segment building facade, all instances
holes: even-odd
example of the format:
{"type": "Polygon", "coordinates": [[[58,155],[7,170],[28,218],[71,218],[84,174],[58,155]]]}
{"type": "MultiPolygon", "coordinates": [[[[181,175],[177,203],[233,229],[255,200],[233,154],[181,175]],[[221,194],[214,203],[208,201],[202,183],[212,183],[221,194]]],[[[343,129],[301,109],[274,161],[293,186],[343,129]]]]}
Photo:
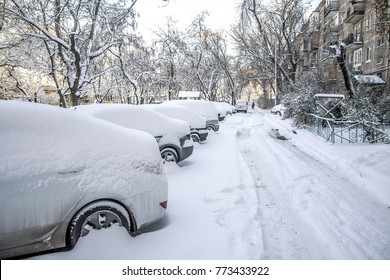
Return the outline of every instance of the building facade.
{"type": "MultiPolygon", "coordinates": [[[[377,16],[374,4],[381,0],[322,0],[321,2],[311,14],[308,20],[302,28],[302,36],[300,72],[302,77],[313,76],[324,82],[329,89],[342,90],[344,87],[344,79],[332,49],[332,45],[338,45],[342,44],[346,46],[346,59],[350,72],[357,83],[390,84],[389,62],[390,56],[389,39],[387,35],[380,31],[380,20],[377,16]]],[[[387,13],[390,13],[390,1],[386,1],[387,13]]]]}

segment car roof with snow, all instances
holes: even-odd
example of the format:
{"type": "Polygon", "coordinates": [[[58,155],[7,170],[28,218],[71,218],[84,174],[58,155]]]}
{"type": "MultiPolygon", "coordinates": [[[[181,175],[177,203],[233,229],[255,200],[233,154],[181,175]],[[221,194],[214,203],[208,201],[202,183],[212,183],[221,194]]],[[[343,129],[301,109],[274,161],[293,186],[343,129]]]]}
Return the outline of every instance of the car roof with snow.
{"type": "Polygon", "coordinates": [[[187,107],[206,118],[208,120],[218,120],[218,113],[215,107],[212,103],[212,102],[204,100],[170,100],[172,101],[167,101],[162,104],[172,104],[181,105],[187,107]]]}
{"type": "Polygon", "coordinates": [[[213,106],[215,106],[218,113],[222,115],[220,116],[226,116],[227,114],[227,110],[225,106],[220,102],[213,102],[211,103],[215,105],[213,106]]]}
{"type": "Polygon", "coordinates": [[[206,118],[195,112],[189,108],[179,105],[162,103],[164,104],[153,104],[143,105],[156,111],[168,117],[178,119],[187,122],[191,128],[197,129],[201,129],[206,128],[206,118]]]}
{"type": "Polygon", "coordinates": [[[115,158],[129,170],[135,167],[161,161],[160,154],[154,138],[142,131],[126,129],[92,117],[79,114],[70,110],[42,104],[14,101],[0,101],[0,144],[2,148],[0,152],[0,181],[26,176],[33,176],[37,174],[55,172],[66,172],[75,168],[95,168],[102,159],[115,158]],[[125,164],[120,159],[126,157],[125,164]]]}
{"type": "Polygon", "coordinates": [[[72,108],[79,112],[91,115],[98,118],[105,120],[124,127],[128,128],[141,130],[149,133],[156,137],[156,136],[177,134],[181,134],[185,135],[190,133],[189,124],[183,121],[166,117],[166,116],[144,106],[123,104],[92,104],[88,105],[81,105],[72,108]]]}

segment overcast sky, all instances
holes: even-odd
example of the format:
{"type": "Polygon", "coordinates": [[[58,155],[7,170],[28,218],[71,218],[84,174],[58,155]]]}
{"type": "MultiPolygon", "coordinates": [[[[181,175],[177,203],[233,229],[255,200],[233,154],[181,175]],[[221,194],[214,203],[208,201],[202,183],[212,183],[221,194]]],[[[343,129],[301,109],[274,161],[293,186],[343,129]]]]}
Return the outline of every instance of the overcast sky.
{"type": "MultiPolygon", "coordinates": [[[[243,0],[170,0],[168,5],[164,6],[161,0],[138,0],[135,6],[135,8],[140,15],[138,22],[138,29],[145,39],[150,40],[151,32],[153,30],[157,30],[160,25],[163,29],[166,22],[166,18],[169,16],[178,21],[178,28],[182,30],[189,25],[196,16],[203,11],[207,10],[209,13],[206,23],[208,26],[214,29],[223,29],[228,30],[230,26],[235,23],[237,18],[236,13],[236,7],[243,0]]],[[[312,0],[312,10],[316,7],[321,0],[312,0]]]]}
{"type": "Polygon", "coordinates": [[[179,29],[183,29],[188,26],[195,17],[203,11],[207,10],[209,13],[206,24],[214,29],[226,29],[235,22],[236,16],[235,8],[241,0],[170,0],[168,5],[164,7],[161,0],[138,0],[135,9],[139,12],[140,16],[138,23],[138,30],[144,35],[148,36],[151,30],[157,30],[160,25],[163,29],[166,22],[166,18],[169,16],[178,21],[178,25],[179,29]]]}

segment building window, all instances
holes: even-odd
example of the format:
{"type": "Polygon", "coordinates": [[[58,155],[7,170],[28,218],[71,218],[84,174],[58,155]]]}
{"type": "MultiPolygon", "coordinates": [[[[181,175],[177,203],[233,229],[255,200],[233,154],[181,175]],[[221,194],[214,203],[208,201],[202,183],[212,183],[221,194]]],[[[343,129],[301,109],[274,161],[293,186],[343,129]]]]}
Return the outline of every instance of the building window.
{"type": "Polygon", "coordinates": [[[355,31],[354,42],[363,42],[362,26],[360,21],[359,23],[355,25],[355,31]]]}
{"type": "Polygon", "coordinates": [[[361,48],[357,50],[354,53],[354,66],[358,66],[361,65],[362,61],[362,50],[361,48]]]}
{"type": "Polygon", "coordinates": [[[369,14],[366,19],[365,25],[366,29],[366,31],[370,31],[372,28],[372,16],[373,15],[369,14]]]}
{"type": "Polygon", "coordinates": [[[377,46],[379,47],[384,46],[384,40],[383,36],[377,40],[377,46]]]}
{"type": "Polygon", "coordinates": [[[380,56],[381,57],[377,57],[377,64],[383,64],[384,62],[384,58],[380,56]]]}
{"type": "Polygon", "coordinates": [[[371,47],[367,47],[366,52],[366,62],[370,62],[372,58],[372,49],[371,47]]]}

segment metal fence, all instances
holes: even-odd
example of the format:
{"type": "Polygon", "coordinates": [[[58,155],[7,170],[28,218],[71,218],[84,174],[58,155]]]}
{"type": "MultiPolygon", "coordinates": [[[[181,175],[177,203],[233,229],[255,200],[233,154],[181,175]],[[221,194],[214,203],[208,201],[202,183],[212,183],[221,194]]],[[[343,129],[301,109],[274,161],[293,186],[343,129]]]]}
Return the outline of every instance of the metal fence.
{"type": "Polygon", "coordinates": [[[320,136],[326,140],[335,143],[376,143],[380,142],[390,144],[390,123],[373,123],[365,122],[343,121],[320,117],[310,113],[308,123],[303,127],[320,136]]]}

